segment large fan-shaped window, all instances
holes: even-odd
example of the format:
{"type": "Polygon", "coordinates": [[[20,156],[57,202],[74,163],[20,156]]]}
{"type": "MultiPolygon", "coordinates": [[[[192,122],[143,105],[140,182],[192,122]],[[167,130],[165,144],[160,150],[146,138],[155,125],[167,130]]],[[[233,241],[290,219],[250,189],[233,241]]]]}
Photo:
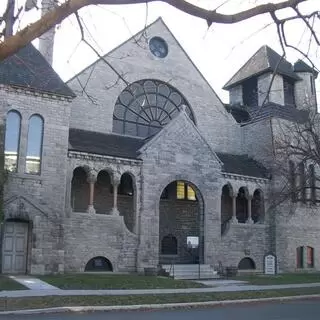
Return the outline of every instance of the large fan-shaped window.
{"type": "Polygon", "coordinates": [[[130,85],[121,93],[116,102],[113,117],[113,132],[134,136],[147,137],[155,134],[163,128],[180,110],[184,104],[186,107],[186,111],[193,122],[194,118],[190,106],[184,97],[175,89],[170,85],[157,80],[141,80],[130,85]]]}

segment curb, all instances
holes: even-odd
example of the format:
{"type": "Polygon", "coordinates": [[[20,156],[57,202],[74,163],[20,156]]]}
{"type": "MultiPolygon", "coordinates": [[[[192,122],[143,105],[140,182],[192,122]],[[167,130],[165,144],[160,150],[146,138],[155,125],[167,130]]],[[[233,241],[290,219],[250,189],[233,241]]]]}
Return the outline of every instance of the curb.
{"type": "Polygon", "coordinates": [[[116,311],[139,311],[169,309],[183,309],[188,308],[211,307],[216,307],[228,305],[233,305],[255,303],[273,302],[292,301],[301,300],[320,299],[320,293],[315,295],[302,295],[298,296],[276,297],[272,298],[250,299],[233,300],[215,301],[200,302],[188,303],[178,303],[156,304],[135,305],[113,306],[80,306],[64,307],[60,307],[41,309],[32,309],[0,312],[0,316],[3,315],[24,315],[47,314],[57,313],[78,312],[90,312],[103,311],[107,312],[116,311]]]}

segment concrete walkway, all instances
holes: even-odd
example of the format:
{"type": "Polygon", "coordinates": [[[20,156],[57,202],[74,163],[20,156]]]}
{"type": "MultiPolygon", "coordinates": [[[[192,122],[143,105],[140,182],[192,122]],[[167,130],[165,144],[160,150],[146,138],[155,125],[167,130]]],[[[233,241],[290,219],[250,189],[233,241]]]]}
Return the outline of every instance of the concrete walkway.
{"type": "Polygon", "coordinates": [[[49,284],[37,278],[26,276],[10,276],[8,277],[23,285],[26,287],[31,290],[60,290],[60,289],[49,284]]]}
{"type": "Polygon", "coordinates": [[[148,289],[130,290],[126,289],[108,290],[63,290],[55,288],[53,289],[39,289],[27,290],[5,291],[0,291],[0,298],[6,297],[10,298],[27,297],[54,296],[82,296],[89,295],[110,296],[133,295],[142,295],[165,294],[177,294],[200,293],[211,293],[226,292],[249,291],[276,290],[286,289],[303,288],[320,287],[320,283],[307,283],[303,284],[270,285],[233,285],[204,288],[195,288],[173,289],[148,289]]]}

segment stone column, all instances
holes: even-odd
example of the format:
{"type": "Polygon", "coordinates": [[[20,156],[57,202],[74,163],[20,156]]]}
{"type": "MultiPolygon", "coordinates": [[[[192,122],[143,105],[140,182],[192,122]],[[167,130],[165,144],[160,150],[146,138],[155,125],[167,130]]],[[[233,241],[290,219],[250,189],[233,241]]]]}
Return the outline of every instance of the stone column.
{"type": "Polygon", "coordinates": [[[247,199],[248,201],[248,218],[246,222],[248,224],[252,224],[254,223],[252,219],[252,212],[251,208],[252,209],[251,205],[252,201],[252,197],[250,194],[247,199]]]}
{"type": "Polygon", "coordinates": [[[232,223],[238,223],[238,221],[236,215],[236,200],[237,196],[236,195],[232,195],[232,223]]]}
{"type": "Polygon", "coordinates": [[[91,214],[95,214],[96,213],[93,202],[94,202],[94,191],[95,183],[97,179],[97,174],[95,170],[94,169],[90,169],[87,174],[88,174],[88,176],[87,180],[89,184],[89,203],[88,207],[87,212],[91,214]]]}
{"type": "Polygon", "coordinates": [[[117,206],[117,200],[118,188],[120,184],[120,178],[121,178],[120,174],[113,174],[112,180],[113,192],[113,208],[111,210],[111,215],[118,215],[120,214],[117,206]]]}

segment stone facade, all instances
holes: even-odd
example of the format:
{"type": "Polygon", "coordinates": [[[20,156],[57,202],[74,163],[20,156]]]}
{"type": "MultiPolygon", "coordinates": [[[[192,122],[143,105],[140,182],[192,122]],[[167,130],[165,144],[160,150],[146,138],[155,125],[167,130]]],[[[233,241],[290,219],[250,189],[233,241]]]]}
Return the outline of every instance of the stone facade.
{"type": "MultiPolygon", "coordinates": [[[[270,117],[243,126],[234,119],[165,25],[161,19],[107,55],[108,62],[125,78],[124,82],[101,58],[67,83],[77,96],[73,98],[5,86],[0,88],[2,126],[10,109],[18,111],[22,118],[19,148],[18,171],[9,173],[5,189],[4,206],[5,224],[18,220],[28,223],[28,235],[26,273],[82,272],[90,260],[99,257],[107,258],[115,271],[143,272],[145,268],[156,268],[161,260],[161,240],[169,233],[178,239],[177,259],[181,264],[186,258],[185,248],[187,236],[199,237],[199,262],[216,266],[237,266],[243,257],[252,259],[258,271],[263,271],[263,257],[271,251],[278,256],[279,271],[296,270],[296,248],[302,246],[314,248],[314,269],[320,269],[320,230],[316,226],[319,219],[316,209],[300,204],[293,214],[286,204],[270,210],[270,196],[274,182],[270,175],[257,174],[263,165],[272,173],[272,140],[277,126],[270,117]],[[118,145],[106,144],[106,140],[116,136],[112,130],[115,103],[123,90],[130,84],[143,79],[155,79],[171,85],[188,101],[194,117],[194,123],[184,108],[156,134],[145,139],[129,137],[126,149],[133,148],[132,142],[138,145],[134,156],[116,155],[118,145]],[[40,175],[25,174],[25,170],[29,117],[34,114],[40,115],[44,120],[41,167],[40,175]],[[180,180],[194,191],[197,199],[161,199],[161,195],[167,186],[180,180]],[[151,37],[160,37],[165,40],[169,49],[167,57],[160,58],[153,55],[148,44],[151,37]],[[75,147],[70,139],[69,129],[77,129],[90,133],[97,140],[77,142],[83,147],[75,147]],[[240,155],[247,155],[261,163],[251,175],[245,163],[239,170],[240,155]],[[252,203],[257,190],[261,196],[263,209],[258,218],[252,203]],[[222,188],[228,186],[230,202],[226,213],[222,211],[222,188]],[[237,218],[241,213],[236,205],[239,201],[243,202],[247,217],[243,223],[238,223],[237,218]],[[222,161],[224,153],[234,160],[233,169],[222,161]],[[99,187],[99,175],[105,173],[105,184],[99,187]],[[75,172],[79,169],[81,183],[76,186],[75,172]],[[129,185],[120,178],[126,174],[131,177],[129,185]]],[[[276,75],[267,101],[284,105],[283,79],[281,75],[276,75]]],[[[301,81],[294,88],[299,109],[305,95],[310,95],[315,103],[310,87],[303,85],[310,80],[309,74],[300,72],[301,81]]],[[[264,102],[272,73],[259,74],[257,82],[258,104],[264,102]]],[[[242,87],[240,82],[230,89],[230,105],[243,105],[242,87]]],[[[265,65],[258,54],[253,61],[254,71],[265,65]]],[[[3,247],[3,260],[6,254],[3,247]]]]}

